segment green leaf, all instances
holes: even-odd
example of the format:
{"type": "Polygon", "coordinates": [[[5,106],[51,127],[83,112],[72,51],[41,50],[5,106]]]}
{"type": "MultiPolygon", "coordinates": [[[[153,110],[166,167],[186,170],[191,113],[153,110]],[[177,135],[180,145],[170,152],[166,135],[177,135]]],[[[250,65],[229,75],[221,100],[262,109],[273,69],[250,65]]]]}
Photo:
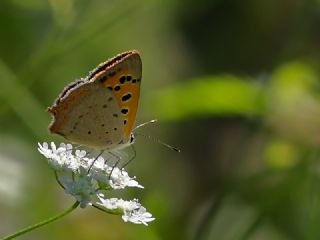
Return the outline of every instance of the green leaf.
{"type": "Polygon", "coordinates": [[[183,84],[179,84],[159,91],[152,95],[152,99],[156,99],[154,101],[150,101],[149,110],[158,117],[164,120],[178,120],[184,118],[197,116],[220,115],[260,115],[263,111],[263,100],[264,94],[260,85],[252,81],[237,78],[233,76],[210,76],[191,80],[187,83],[183,84]]]}

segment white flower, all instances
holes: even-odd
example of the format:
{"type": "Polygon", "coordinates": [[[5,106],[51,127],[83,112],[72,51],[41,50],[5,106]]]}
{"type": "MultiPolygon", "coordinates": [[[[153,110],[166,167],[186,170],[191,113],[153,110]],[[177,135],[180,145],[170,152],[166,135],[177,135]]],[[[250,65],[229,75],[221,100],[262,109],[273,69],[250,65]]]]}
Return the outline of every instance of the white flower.
{"type": "Polygon", "coordinates": [[[92,199],[96,194],[97,185],[93,183],[91,179],[87,176],[77,176],[77,179],[73,179],[73,178],[69,176],[63,175],[64,176],[59,176],[58,178],[60,182],[64,187],[66,193],[72,195],[79,203],[80,201],[80,207],[84,208],[85,207],[90,203],[91,203],[92,199]]]}
{"type": "Polygon", "coordinates": [[[147,226],[149,224],[147,223],[156,219],[154,218],[153,218],[151,213],[150,213],[145,210],[147,209],[142,206],[141,207],[130,212],[126,210],[124,215],[122,215],[122,219],[126,222],[129,222],[127,221],[137,224],[143,224],[147,226]]]}
{"type": "Polygon", "coordinates": [[[113,171],[111,166],[108,170],[109,174],[112,172],[110,179],[110,186],[114,189],[122,189],[126,187],[132,187],[143,188],[143,186],[138,183],[135,179],[135,177],[133,178],[129,177],[127,172],[118,168],[114,168],[113,171]]]}
{"type": "Polygon", "coordinates": [[[107,165],[105,160],[102,156],[89,158],[85,150],[75,150],[74,152],[71,144],[67,144],[61,143],[58,148],[53,142],[50,145],[46,143],[42,144],[38,143],[38,151],[47,158],[50,165],[56,172],[57,179],[64,188],[67,193],[75,197],[77,201],[81,202],[83,206],[87,205],[96,194],[97,190],[117,189],[123,189],[126,187],[131,187],[144,188],[135,179],[130,177],[127,172],[118,168],[107,165]]]}
{"type": "MultiPolygon", "coordinates": [[[[80,203],[80,207],[84,208],[88,205],[93,205],[101,210],[115,214],[122,214],[122,219],[126,222],[131,222],[137,224],[142,224],[147,225],[147,223],[154,220],[152,216],[136,199],[129,201],[115,198],[105,199],[104,195],[100,192],[112,189],[123,189],[126,187],[144,188],[135,179],[135,177],[130,177],[127,172],[118,168],[107,165],[105,160],[102,156],[89,158],[85,150],[74,150],[72,145],[61,143],[58,148],[53,142],[50,145],[46,143],[38,144],[38,151],[47,158],[50,165],[55,171],[57,180],[64,189],[66,193],[71,195],[80,203]],[[98,196],[100,201],[97,205],[93,204],[96,200],[98,196]]],[[[122,157],[126,154],[121,153],[122,157]]]]}
{"type": "Polygon", "coordinates": [[[42,146],[39,142],[38,144],[38,148],[39,152],[45,156],[48,160],[49,163],[54,170],[59,171],[64,170],[68,170],[73,171],[73,170],[78,168],[79,164],[78,157],[72,155],[72,146],[71,144],[67,144],[61,143],[59,147],[57,149],[55,144],[51,141],[51,149],[50,149],[48,144],[44,142],[42,146]]]}
{"type": "Polygon", "coordinates": [[[147,212],[146,208],[145,208],[139,203],[137,199],[132,200],[130,201],[126,201],[122,199],[113,198],[109,199],[105,199],[103,194],[98,195],[100,202],[97,202],[97,205],[101,206],[107,210],[114,213],[121,213],[122,215],[122,219],[126,222],[131,222],[137,224],[141,224],[148,225],[148,223],[156,219],[154,218],[153,218],[151,213],[147,212]]]}

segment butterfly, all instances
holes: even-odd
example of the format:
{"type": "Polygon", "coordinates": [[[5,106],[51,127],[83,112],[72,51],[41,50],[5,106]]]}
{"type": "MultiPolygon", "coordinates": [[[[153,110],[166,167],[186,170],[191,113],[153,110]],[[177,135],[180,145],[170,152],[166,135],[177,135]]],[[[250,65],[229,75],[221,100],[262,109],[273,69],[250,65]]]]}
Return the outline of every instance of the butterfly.
{"type": "Polygon", "coordinates": [[[139,53],[135,50],[131,50],[120,54],[107,61],[100,64],[84,78],[70,84],[66,87],[48,110],[52,114],[53,118],[48,130],[52,133],[60,135],[72,142],[95,149],[102,150],[111,150],[124,148],[134,142],[133,127],[135,123],[138,106],[142,73],[142,63],[139,53]]]}

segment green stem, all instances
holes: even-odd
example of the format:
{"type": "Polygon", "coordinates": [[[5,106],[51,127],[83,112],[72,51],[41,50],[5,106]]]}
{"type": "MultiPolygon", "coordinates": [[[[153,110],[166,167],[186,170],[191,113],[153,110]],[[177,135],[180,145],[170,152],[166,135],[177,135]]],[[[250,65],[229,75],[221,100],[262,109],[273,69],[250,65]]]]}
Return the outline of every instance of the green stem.
{"type": "Polygon", "coordinates": [[[24,234],[35,229],[50,223],[63,217],[71,212],[75,209],[77,208],[80,203],[80,202],[77,201],[68,209],[63,212],[52,217],[48,219],[35,224],[27,227],[9,235],[2,238],[0,240],[7,240],[12,239],[19,236],[24,234]]]}
{"type": "Polygon", "coordinates": [[[110,210],[106,209],[94,204],[92,204],[92,208],[93,207],[104,212],[111,214],[118,215],[120,215],[124,212],[120,209],[110,210]]]}

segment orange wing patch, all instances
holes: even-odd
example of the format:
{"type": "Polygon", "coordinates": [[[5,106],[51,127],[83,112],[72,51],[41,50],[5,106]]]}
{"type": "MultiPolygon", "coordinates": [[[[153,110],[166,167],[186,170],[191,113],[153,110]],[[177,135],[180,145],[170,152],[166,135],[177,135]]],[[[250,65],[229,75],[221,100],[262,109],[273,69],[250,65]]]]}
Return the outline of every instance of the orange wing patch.
{"type": "Polygon", "coordinates": [[[121,70],[121,69],[116,72],[110,72],[114,74],[106,76],[105,72],[100,73],[95,79],[101,82],[104,86],[112,91],[117,99],[120,110],[123,117],[124,131],[125,141],[129,138],[135,123],[136,116],[138,105],[139,98],[140,94],[140,83],[141,81],[140,76],[135,76],[129,69],[121,70]]]}

